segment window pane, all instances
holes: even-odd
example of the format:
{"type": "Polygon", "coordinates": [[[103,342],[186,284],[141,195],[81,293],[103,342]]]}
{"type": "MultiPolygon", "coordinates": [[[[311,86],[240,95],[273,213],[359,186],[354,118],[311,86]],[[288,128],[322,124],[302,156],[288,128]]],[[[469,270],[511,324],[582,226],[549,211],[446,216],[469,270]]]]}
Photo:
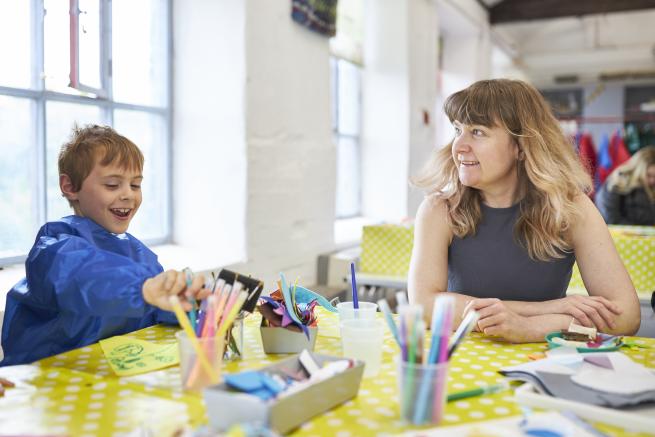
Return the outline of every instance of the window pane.
{"type": "Polygon", "coordinates": [[[167,42],[166,0],[113,0],[112,5],[112,20],[114,24],[112,29],[113,73],[113,92],[115,101],[156,106],[164,106],[167,100],[167,89],[166,80],[167,74],[166,63],[168,53],[167,42]]]}
{"type": "Polygon", "coordinates": [[[338,116],[338,129],[339,133],[349,135],[359,135],[360,127],[360,76],[359,69],[351,63],[343,60],[338,60],[338,77],[337,81],[338,91],[338,106],[337,110],[338,116]]]}
{"type": "Polygon", "coordinates": [[[347,137],[337,137],[337,181],[336,204],[336,214],[337,218],[342,218],[360,215],[360,161],[359,144],[355,139],[347,137]]]}
{"type": "Polygon", "coordinates": [[[44,58],[45,80],[46,89],[56,91],[72,94],[82,94],[74,89],[69,87],[70,79],[69,74],[70,70],[69,19],[69,2],[58,0],[44,0],[45,15],[44,20],[44,58]]]}
{"type": "Polygon", "coordinates": [[[166,124],[164,118],[160,115],[128,110],[115,110],[114,115],[114,123],[117,131],[131,140],[140,148],[145,157],[144,178],[142,185],[143,201],[138,213],[130,225],[129,232],[141,240],[162,240],[166,238],[168,233],[168,199],[167,195],[168,183],[168,158],[166,124]]]}
{"type": "Polygon", "coordinates": [[[47,220],[55,220],[73,213],[67,201],[62,197],[59,187],[58,162],[58,155],[61,147],[71,136],[73,128],[76,124],[81,127],[88,124],[106,124],[103,117],[101,108],[95,106],[51,101],[46,104],[46,180],[47,202],[47,220]]]}
{"type": "Polygon", "coordinates": [[[99,0],[79,0],[78,6],[80,11],[79,16],[78,28],[79,48],[79,82],[84,85],[99,89],[101,88],[100,64],[100,23],[99,0]]]}
{"type": "Polygon", "coordinates": [[[35,146],[34,129],[31,123],[33,108],[33,103],[29,100],[4,96],[0,96],[0,152],[3,156],[0,160],[0,202],[3,206],[3,214],[0,214],[0,258],[17,256],[26,254],[33,242],[38,225],[37,220],[37,202],[35,166],[35,146]]]}
{"type": "Polygon", "coordinates": [[[31,52],[32,38],[31,25],[32,1],[0,1],[0,49],[0,59],[3,59],[3,64],[0,70],[0,86],[29,88],[31,84],[31,52]]]}

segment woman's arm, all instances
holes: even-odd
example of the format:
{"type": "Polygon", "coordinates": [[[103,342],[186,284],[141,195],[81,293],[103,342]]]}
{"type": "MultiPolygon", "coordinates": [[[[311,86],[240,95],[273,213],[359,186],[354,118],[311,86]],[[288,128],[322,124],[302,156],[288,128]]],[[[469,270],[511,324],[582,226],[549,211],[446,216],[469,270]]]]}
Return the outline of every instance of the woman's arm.
{"type": "Polygon", "coordinates": [[[567,327],[572,319],[589,326],[594,326],[603,332],[621,335],[632,335],[638,330],[640,322],[640,310],[636,292],[615,248],[607,227],[599,213],[587,196],[579,195],[576,201],[582,215],[571,228],[571,236],[573,247],[582,277],[590,296],[568,296],[564,298],[542,302],[527,302],[501,301],[497,299],[476,299],[471,301],[464,311],[475,310],[481,314],[478,329],[486,334],[501,337],[510,341],[529,341],[542,339],[546,333],[567,327]],[[525,331],[518,334],[517,330],[525,331]]]}
{"type": "MultiPolygon", "coordinates": [[[[434,299],[437,294],[447,291],[448,263],[448,249],[452,236],[447,219],[447,206],[444,200],[431,196],[425,198],[418,210],[415,222],[414,239],[413,248],[408,277],[408,291],[410,303],[422,305],[424,309],[424,317],[429,327],[434,299]]],[[[455,298],[455,313],[454,326],[458,325],[462,319],[465,306],[473,297],[452,293],[455,298]]]]}
{"type": "Polygon", "coordinates": [[[619,306],[603,297],[599,296],[571,295],[563,298],[540,302],[525,302],[505,301],[508,307],[523,316],[535,316],[551,314],[566,314],[572,316],[578,323],[588,327],[596,327],[604,332],[608,332],[610,328],[615,328],[615,317],[623,312],[619,306]]]}
{"type": "Polygon", "coordinates": [[[590,296],[598,296],[606,299],[614,304],[620,309],[621,313],[616,316],[614,327],[610,326],[609,333],[620,335],[633,335],[640,327],[640,307],[637,295],[631,280],[617,252],[606,224],[598,211],[587,196],[579,195],[576,201],[583,216],[573,224],[571,231],[571,237],[576,259],[584,284],[590,296]]]}
{"type": "Polygon", "coordinates": [[[464,311],[476,310],[480,316],[475,330],[482,332],[486,335],[497,337],[513,343],[532,342],[542,342],[548,333],[568,328],[572,320],[571,316],[563,314],[543,314],[532,316],[522,316],[511,308],[508,302],[493,298],[475,299],[471,300],[464,311]]]}

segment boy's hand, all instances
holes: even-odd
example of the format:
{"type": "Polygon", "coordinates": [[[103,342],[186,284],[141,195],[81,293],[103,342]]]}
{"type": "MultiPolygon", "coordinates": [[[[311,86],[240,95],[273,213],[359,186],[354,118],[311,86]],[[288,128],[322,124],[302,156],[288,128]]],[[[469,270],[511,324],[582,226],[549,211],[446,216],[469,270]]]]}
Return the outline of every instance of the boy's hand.
{"type": "Polygon", "coordinates": [[[144,300],[149,304],[168,311],[173,311],[169,300],[169,296],[176,295],[180,298],[180,302],[184,311],[190,311],[192,307],[187,298],[200,299],[210,296],[211,290],[203,288],[204,282],[204,278],[201,274],[194,278],[192,283],[187,289],[186,282],[186,275],[182,272],[174,270],[169,270],[145,281],[142,290],[144,300]]]}

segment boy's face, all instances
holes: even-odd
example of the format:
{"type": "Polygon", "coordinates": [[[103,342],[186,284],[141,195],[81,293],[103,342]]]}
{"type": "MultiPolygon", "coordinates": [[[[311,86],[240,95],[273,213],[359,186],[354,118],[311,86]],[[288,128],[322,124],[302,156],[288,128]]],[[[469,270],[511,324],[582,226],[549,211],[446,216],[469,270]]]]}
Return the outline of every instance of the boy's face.
{"type": "Polygon", "coordinates": [[[75,214],[91,219],[110,232],[120,234],[127,231],[129,224],[136,213],[142,201],[141,183],[143,178],[140,172],[135,170],[127,170],[116,165],[101,166],[96,159],[96,164],[91,172],[83,182],[80,190],[67,196],[71,200],[77,200],[74,204],[75,214]]]}

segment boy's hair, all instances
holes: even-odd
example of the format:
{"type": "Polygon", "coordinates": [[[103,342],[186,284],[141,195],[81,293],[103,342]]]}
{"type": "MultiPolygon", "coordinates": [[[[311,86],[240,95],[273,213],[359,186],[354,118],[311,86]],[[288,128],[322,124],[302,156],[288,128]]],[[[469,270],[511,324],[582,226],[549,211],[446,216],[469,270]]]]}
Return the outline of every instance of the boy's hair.
{"type": "Polygon", "coordinates": [[[83,182],[91,172],[97,161],[103,167],[114,163],[125,169],[130,170],[142,171],[144,163],[143,154],[135,144],[127,138],[119,134],[109,126],[88,125],[83,127],[75,126],[70,140],[61,147],[58,159],[59,175],[65,174],[69,176],[75,192],[80,190],[83,182]]]}

